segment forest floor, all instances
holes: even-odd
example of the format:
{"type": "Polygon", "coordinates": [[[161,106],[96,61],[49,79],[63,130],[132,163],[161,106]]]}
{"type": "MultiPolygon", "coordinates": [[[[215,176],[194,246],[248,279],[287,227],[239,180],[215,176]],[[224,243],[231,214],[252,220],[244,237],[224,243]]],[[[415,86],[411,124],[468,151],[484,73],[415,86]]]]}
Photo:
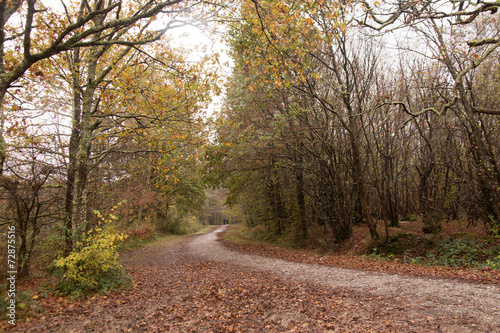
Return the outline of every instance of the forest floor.
{"type": "Polygon", "coordinates": [[[121,254],[122,262],[134,281],[133,289],[74,301],[50,295],[37,297],[34,305],[44,311],[19,320],[14,328],[2,322],[0,329],[16,332],[279,332],[500,332],[500,286],[493,280],[479,280],[463,276],[458,281],[455,277],[403,271],[400,275],[396,268],[388,274],[379,272],[384,267],[365,269],[367,264],[354,264],[354,269],[340,268],[331,262],[325,264],[319,255],[276,248],[272,251],[264,247],[232,244],[230,250],[218,236],[227,226],[212,228],[207,234],[188,236],[183,242],[143,248],[121,254]]]}

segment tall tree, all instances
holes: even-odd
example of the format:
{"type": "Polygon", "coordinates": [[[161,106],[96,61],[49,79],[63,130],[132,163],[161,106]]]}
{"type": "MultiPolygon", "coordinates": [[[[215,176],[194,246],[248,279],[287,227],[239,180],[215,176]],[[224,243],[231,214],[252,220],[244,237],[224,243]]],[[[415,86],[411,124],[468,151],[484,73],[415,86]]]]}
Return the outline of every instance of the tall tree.
{"type": "MultiPolygon", "coordinates": [[[[494,146],[489,138],[491,134],[486,129],[488,122],[483,115],[499,115],[500,111],[477,103],[482,100],[476,95],[478,91],[474,88],[477,83],[476,74],[478,69],[491,63],[490,59],[498,54],[497,50],[500,45],[500,33],[496,19],[499,2],[477,1],[459,1],[429,0],[416,3],[404,2],[395,7],[390,2],[383,2],[379,9],[364,3],[366,14],[359,22],[368,27],[378,30],[385,30],[397,28],[410,30],[425,41],[427,48],[423,52],[434,59],[447,73],[451,80],[448,91],[439,98],[413,109],[404,101],[390,101],[391,104],[400,106],[402,110],[412,117],[416,117],[430,113],[440,116],[452,111],[457,115],[466,130],[469,141],[471,162],[475,170],[475,177],[481,197],[479,198],[483,219],[492,226],[492,230],[497,230],[500,224],[500,199],[496,190],[499,184],[499,162],[494,152],[494,146]],[[467,48],[459,44],[467,42],[467,48]],[[384,20],[381,15],[387,15],[384,20]]],[[[429,171],[422,173],[423,178],[429,171]]]]}
{"type": "Polygon", "coordinates": [[[60,14],[49,8],[45,8],[39,0],[28,0],[24,1],[2,1],[0,5],[0,175],[3,171],[3,166],[6,156],[7,144],[4,137],[5,120],[7,110],[4,109],[4,99],[9,89],[20,78],[29,70],[36,72],[43,70],[36,66],[43,60],[65,51],[80,47],[101,46],[117,44],[130,46],[144,44],[158,39],[174,26],[184,23],[167,24],[159,30],[150,31],[139,40],[130,39],[130,35],[120,33],[123,28],[134,27],[135,31],[142,31],[145,24],[150,24],[152,18],[165,12],[180,16],[188,12],[199,2],[193,1],[172,0],[168,1],[142,1],[138,2],[97,0],[92,2],[82,1],[76,7],[72,1],[68,6],[63,0],[60,5],[64,8],[64,14],[60,14]],[[12,19],[14,13],[18,13],[19,19],[12,19]]]}

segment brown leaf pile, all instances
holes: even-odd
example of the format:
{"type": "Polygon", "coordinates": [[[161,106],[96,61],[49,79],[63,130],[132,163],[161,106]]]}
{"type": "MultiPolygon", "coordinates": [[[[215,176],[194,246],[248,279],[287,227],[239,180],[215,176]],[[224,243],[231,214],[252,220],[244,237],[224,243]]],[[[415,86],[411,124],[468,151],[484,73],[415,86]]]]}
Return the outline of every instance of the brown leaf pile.
{"type": "Polygon", "coordinates": [[[113,293],[107,296],[97,296],[77,301],[54,297],[40,301],[38,306],[43,306],[46,312],[21,323],[10,331],[23,332],[216,332],[434,332],[444,323],[449,327],[474,327],[474,320],[469,318],[447,318],[434,315],[431,309],[425,309],[417,303],[406,304],[400,300],[372,296],[345,290],[333,290],[312,284],[287,281],[272,274],[247,269],[217,262],[193,262],[172,266],[137,266],[128,268],[135,281],[134,289],[125,293],[113,293]]]}

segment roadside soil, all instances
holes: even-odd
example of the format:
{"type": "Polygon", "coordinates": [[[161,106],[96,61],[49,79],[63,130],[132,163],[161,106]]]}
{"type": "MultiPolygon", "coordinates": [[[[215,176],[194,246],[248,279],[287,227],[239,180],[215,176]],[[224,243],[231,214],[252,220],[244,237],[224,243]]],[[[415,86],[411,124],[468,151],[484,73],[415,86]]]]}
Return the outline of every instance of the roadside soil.
{"type": "Polygon", "coordinates": [[[36,298],[36,306],[45,311],[22,320],[14,327],[2,324],[0,328],[14,332],[250,332],[500,332],[500,288],[494,284],[469,283],[447,279],[436,279],[395,274],[388,274],[294,262],[231,250],[221,244],[217,234],[224,231],[228,226],[219,226],[205,234],[189,236],[184,242],[166,247],[147,247],[121,255],[122,262],[135,282],[131,290],[74,301],[53,296],[36,298]]]}

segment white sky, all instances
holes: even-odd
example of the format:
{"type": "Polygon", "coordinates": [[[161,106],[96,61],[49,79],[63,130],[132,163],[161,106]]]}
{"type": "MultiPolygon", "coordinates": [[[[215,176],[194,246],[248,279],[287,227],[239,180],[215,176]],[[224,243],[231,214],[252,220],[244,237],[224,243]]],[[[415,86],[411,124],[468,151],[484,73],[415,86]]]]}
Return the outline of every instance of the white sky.
{"type": "MultiPolygon", "coordinates": [[[[181,28],[177,28],[171,32],[173,46],[177,48],[181,48],[189,52],[187,59],[189,61],[196,62],[201,60],[204,56],[209,55],[219,54],[219,65],[217,69],[220,75],[226,77],[230,75],[231,71],[231,61],[228,52],[228,47],[220,39],[209,36],[199,29],[195,27],[183,27],[181,28]]],[[[223,94],[219,96],[214,96],[212,102],[208,107],[206,111],[208,117],[212,116],[220,107],[223,100],[223,94]]]]}

